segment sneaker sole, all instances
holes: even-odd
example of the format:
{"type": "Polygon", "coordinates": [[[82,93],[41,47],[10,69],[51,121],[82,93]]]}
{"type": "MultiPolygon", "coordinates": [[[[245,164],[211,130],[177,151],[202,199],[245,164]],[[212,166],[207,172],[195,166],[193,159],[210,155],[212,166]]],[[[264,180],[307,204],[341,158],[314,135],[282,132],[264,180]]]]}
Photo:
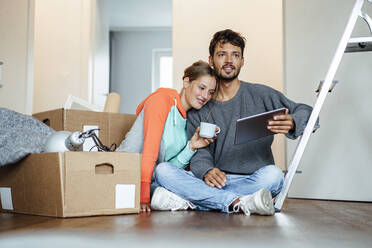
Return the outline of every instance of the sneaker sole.
{"type": "Polygon", "coordinates": [[[163,190],[160,188],[162,187],[157,187],[155,190],[151,199],[151,204],[150,202],[151,209],[156,210],[164,210],[166,209],[162,209],[157,206],[161,205],[159,203],[159,199],[158,194],[159,196],[159,191],[163,190]]]}
{"type": "Polygon", "coordinates": [[[150,205],[153,210],[166,211],[173,211],[186,210],[189,208],[193,209],[192,208],[192,204],[190,202],[189,204],[183,199],[171,192],[166,189],[161,187],[157,187],[154,192],[151,201],[150,205]],[[164,199],[161,197],[165,195],[169,197],[178,199],[185,202],[186,203],[175,208],[173,208],[169,206],[164,206],[164,199]]]}
{"type": "Polygon", "coordinates": [[[257,213],[257,214],[264,215],[274,215],[275,211],[273,203],[273,200],[270,192],[265,189],[262,189],[255,193],[255,203],[260,207],[257,213]]]}

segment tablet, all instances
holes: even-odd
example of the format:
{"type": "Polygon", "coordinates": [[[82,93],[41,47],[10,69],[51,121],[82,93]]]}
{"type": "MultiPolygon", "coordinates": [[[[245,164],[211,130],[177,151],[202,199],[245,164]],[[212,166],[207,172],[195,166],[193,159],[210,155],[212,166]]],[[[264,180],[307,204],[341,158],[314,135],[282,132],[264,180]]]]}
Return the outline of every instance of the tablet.
{"type": "Polygon", "coordinates": [[[276,134],[267,129],[268,121],[272,120],[275,115],[280,115],[285,114],[286,108],[282,108],[270,111],[247,117],[236,120],[235,144],[241,144],[258,139],[264,137],[276,134]]]}

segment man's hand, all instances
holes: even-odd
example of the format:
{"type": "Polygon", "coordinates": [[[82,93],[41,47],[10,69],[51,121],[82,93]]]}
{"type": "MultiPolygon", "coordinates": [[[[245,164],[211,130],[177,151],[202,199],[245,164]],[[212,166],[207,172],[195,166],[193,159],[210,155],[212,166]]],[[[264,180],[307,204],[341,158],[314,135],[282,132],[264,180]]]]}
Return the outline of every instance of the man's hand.
{"type": "Polygon", "coordinates": [[[271,131],[277,134],[286,134],[291,130],[293,129],[294,125],[293,118],[288,114],[289,112],[287,108],[286,111],[284,115],[277,115],[273,117],[273,120],[269,121],[267,128],[271,131]]]}
{"type": "Polygon", "coordinates": [[[151,212],[151,210],[150,203],[141,203],[140,206],[140,211],[143,212],[151,212]]]}
{"type": "Polygon", "coordinates": [[[217,187],[220,189],[226,185],[226,174],[222,171],[217,168],[213,168],[206,173],[204,177],[204,182],[208,185],[212,187],[217,187]]]}

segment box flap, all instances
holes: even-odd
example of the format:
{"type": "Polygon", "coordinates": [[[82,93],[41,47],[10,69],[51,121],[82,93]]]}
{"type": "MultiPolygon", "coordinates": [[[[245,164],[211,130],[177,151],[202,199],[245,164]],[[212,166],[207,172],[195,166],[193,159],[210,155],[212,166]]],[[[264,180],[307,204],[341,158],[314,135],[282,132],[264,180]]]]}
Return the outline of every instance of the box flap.
{"type": "Polygon", "coordinates": [[[118,147],[124,139],[126,134],[131,128],[137,117],[136,115],[132,114],[126,114],[110,113],[109,116],[109,145],[115,143],[118,147]]]}
{"type": "Polygon", "coordinates": [[[74,131],[84,131],[84,126],[98,126],[99,130],[99,138],[105,146],[109,143],[109,128],[108,113],[90,111],[76,110],[65,110],[64,122],[64,126],[65,130],[73,132],[74,131]]]}
{"type": "Polygon", "coordinates": [[[64,109],[55,109],[57,110],[52,110],[33,114],[33,117],[44,123],[52,128],[57,131],[61,131],[64,130],[64,120],[63,122],[64,116],[64,109]]]}
{"type": "MultiPolygon", "coordinates": [[[[98,136],[103,144],[109,147],[114,143],[118,146],[120,145],[126,134],[132,126],[136,118],[136,115],[132,114],[109,113],[79,110],[71,110],[57,109],[55,110],[47,111],[35,114],[33,116],[51,127],[57,131],[84,131],[84,126],[90,129],[89,125],[100,128],[98,136]]],[[[93,142],[89,139],[85,146],[88,146],[93,142]]],[[[85,149],[89,149],[85,147],[85,149]]]]}

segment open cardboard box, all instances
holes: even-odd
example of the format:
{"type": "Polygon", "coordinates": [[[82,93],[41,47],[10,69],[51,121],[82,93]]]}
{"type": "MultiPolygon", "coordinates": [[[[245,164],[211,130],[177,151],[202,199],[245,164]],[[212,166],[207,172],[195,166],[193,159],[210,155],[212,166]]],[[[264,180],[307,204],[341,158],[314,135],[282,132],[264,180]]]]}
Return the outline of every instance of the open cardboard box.
{"type": "Polygon", "coordinates": [[[132,213],[139,213],[140,175],[140,154],[136,153],[110,152],[67,152],[59,153],[32,154],[20,162],[15,164],[0,168],[0,175],[1,211],[40,215],[61,217],[87,216],[132,213]]]}
{"type": "MultiPolygon", "coordinates": [[[[99,128],[98,135],[97,135],[104,145],[109,146],[114,143],[119,146],[125,135],[130,129],[136,119],[136,115],[132,114],[126,114],[102,112],[98,112],[81,110],[58,109],[37,113],[32,116],[57,131],[85,131],[88,129],[99,128]]],[[[84,143],[84,151],[89,151],[94,144],[88,140],[84,143]]]]}
{"type": "MultiPolygon", "coordinates": [[[[60,217],[103,215],[134,213],[139,213],[140,176],[141,162],[139,153],[110,152],[67,152],[63,153],[54,153],[32,154],[18,163],[9,165],[5,167],[0,167],[0,211],[60,217]]],[[[65,130],[70,131],[84,131],[84,126],[95,126],[100,129],[98,136],[104,145],[110,146],[113,142],[119,145],[131,127],[136,117],[135,115],[97,112],[91,111],[57,109],[35,114],[34,117],[49,125],[57,131],[65,130]]]]}

